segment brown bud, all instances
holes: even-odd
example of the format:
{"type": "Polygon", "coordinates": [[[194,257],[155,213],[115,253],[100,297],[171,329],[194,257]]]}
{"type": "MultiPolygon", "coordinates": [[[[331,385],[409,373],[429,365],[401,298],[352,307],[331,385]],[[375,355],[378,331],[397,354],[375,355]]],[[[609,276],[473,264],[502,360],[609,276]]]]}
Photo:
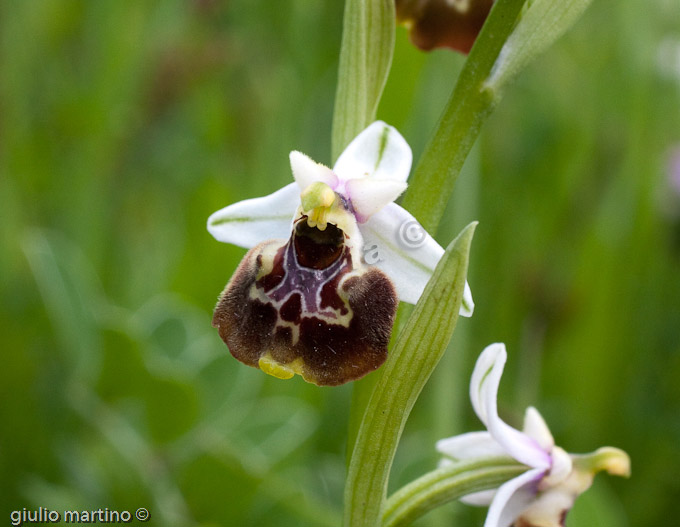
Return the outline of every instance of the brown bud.
{"type": "Polygon", "coordinates": [[[491,9],[494,0],[396,0],[397,21],[408,27],[411,40],[420,49],[427,51],[441,47],[448,47],[463,53],[469,52],[491,9]]]}

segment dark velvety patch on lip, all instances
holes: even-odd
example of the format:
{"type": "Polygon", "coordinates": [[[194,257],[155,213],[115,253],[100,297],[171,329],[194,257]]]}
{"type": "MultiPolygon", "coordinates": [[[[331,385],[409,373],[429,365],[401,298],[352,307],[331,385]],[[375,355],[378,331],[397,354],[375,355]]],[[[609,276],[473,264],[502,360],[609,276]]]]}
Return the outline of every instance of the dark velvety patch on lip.
{"type": "Polygon", "coordinates": [[[387,358],[387,350],[398,302],[393,285],[383,273],[374,267],[361,275],[348,279],[344,285],[349,297],[349,302],[354,314],[348,327],[320,323],[312,319],[303,322],[301,329],[301,339],[307,343],[307,349],[301,350],[307,369],[318,385],[337,385],[359,378],[381,366],[387,358]]]}
{"type": "Polygon", "coordinates": [[[263,248],[271,242],[266,242],[257,246],[247,253],[221,295],[214,312],[212,325],[217,328],[222,339],[227,345],[233,356],[240,361],[257,368],[262,349],[266,348],[271,338],[271,333],[278,317],[276,309],[272,306],[258,301],[249,299],[249,290],[254,282],[261,264],[260,254],[263,248]]]}
{"type": "MultiPolygon", "coordinates": [[[[376,369],[383,364],[387,357],[387,351],[398,300],[392,284],[384,274],[376,268],[371,268],[362,274],[348,279],[343,286],[349,297],[350,306],[354,314],[348,327],[336,324],[332,324],[314,317],[303,317],[301,321],[299,341],[293,348],[296,356],[304,360],[304,370],[303,377],[308,381],[320,385],[339,385],[359,378],[376,369]]],[[[284,332],[277,330],[274,339],[274,346],[271,353],[273,358],[280,360],[291,343],[284,332]]]]}
{"type": "Polygon", "coordinates": [[[280,311],[281,318],[285,321],[299,323],[300,321],[300,316],[302,311],[301,298],[299,294],[294,294],[281,306],[280,311]]]}
{"type": "Polygon", "coordinates": [[[342,315],[346,314],[348,311],[344,302],[340,297],[338,293],[338,288],[340,280],[343,278],[344,274],[342,275],[338,274],[334,279],[323,286],[321,290],[321,301],[320,305],[321,309],[329,308],[339,310],[342,315]]]}

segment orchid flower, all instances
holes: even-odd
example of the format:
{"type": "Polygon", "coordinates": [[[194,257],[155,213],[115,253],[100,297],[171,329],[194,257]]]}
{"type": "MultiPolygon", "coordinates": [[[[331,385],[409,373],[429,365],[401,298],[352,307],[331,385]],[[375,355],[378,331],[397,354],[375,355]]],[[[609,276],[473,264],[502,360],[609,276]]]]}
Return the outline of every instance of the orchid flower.
{"type": "Polygon", "coordinates": [[[437,442],[437,449],[445,456],[441,463],[447,464],[472,458],[509,456],[529,467],[527,471],[497,488],[468,495],[461,500],[472,505],[487,505],[489,509],[484,527],[508,527],[513,524],[517,527],[564,527],[566,515],[579,495],[589,488],[596,473],[602,470],[614,475],[629,476],[630,462],[627,453],[615,448],[604,447],[588,455],[569,454],[557,446],[544,420],[535,408],[529,407],[526,411],[523,431],[516,430],[500,419],[497,409],[497,392],[507,356],[504,344],[492,344],[484,350],[477,361],[470,384],[470,396],[474,410],[488,431],[467,433],[437,442]]]}
{"type": "MultiPolygon", "coordinates": [[[[216,212],[208,218],[208,230],[217,240],[250,248],[219,299],[213,321],[230,351],[238,360],[281,378],[289,378],[298,373],[306,380],[321,385],[336,385],[356,379],[374,370],[384,362],[398,300],[416,304],[444,251],[408,212],[393,202],[406,188],[413,155],[404,138],[392,127],[378,120],[360,133],[343,152],[332,169],[315,162],[301,152],[291,151],[290,162],[295,181],[268,196],[238,202],[216,212]]],[[[474,306],[467,283],[461,313],[470,317],[474,306]]]]}

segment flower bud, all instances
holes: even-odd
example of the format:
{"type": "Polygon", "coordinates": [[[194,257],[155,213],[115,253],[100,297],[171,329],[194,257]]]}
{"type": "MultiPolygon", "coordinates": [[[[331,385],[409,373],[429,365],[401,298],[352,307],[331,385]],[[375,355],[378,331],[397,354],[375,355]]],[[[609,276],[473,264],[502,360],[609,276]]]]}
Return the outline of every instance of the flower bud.
{"type": "Polygon", "coordinates": [[[435,48],[448,47],[463,53],[469,52],[491,9],[494,0],[396,0],[397,21],[409,28],[410,37],[413,44],[423,50],[428,51],[435,48]]]}

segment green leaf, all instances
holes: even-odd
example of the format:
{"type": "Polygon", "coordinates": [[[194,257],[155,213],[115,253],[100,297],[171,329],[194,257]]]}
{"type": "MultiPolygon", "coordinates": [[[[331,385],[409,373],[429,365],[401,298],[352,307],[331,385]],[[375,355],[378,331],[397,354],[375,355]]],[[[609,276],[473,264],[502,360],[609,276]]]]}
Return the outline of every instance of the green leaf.
{"type": "Polygon", "coordinates": [[[368,527],[378,524],[381,518],[389,474],[396,449],[407,418],[418,396],[444,352],[454,330],[458,318],[468,266],[469,250],[476,222],[466,227],[449,246],[436,268],[434,274],[392,350],[377,382],[360,426],[348,472],[345,490],[345,526],[368,527]]]}
{"type": "Polygon", "coordinates": [[[79,247],[56,231],[37,229],[31,229],[26,231],[22,241],[22,245],[59,343],[63,361],[67,361],[69,375],[90,382],[95,381],[99,365],[100,355],[93,350],[98,350],[99,340],[97,329],[100,322],[98,318],[105,305],[96,275],[79,247]]]}
{"type": "Polygon", "coordinates": [[[498,100],[484,85],[503,46],[514,26],[525,0],[497,0],[472,49],[442,116],[411,178],[402,205],[414,215],[426,230],[434,232],[443,214],[462,166],[480,131],[482,125],[493,110],[498,100]]]}
{"type": "Polygon", "coordinates": [[[436,507],[472,493],[494,488],[526,471],[527,467],[509,458],[490,458],[463,461],[439,468],[424,475],[398,490],[387,500],[384,511],[382,526],[387,527],[395,527],[409,524],[436,507]]]}
{"type": "Polygon", "coordinates": [[[396,18],[394,0],[347,0],[345,7],[343,33],[339,65],[339,73],[334,112],[332,135],[332,159],[336,160],[345,147],[364,129],[375,120],[378,104],[390,69],[394,47],[396,18]]]}
{"type": "Polygon", "coordinates": [[[532,60],[546,49],[574,24],[593,0],[533,0],[528,2],[515,29],[504,45],[485,85],[486,88],[497,94],[508,82],[532,60]]]}

